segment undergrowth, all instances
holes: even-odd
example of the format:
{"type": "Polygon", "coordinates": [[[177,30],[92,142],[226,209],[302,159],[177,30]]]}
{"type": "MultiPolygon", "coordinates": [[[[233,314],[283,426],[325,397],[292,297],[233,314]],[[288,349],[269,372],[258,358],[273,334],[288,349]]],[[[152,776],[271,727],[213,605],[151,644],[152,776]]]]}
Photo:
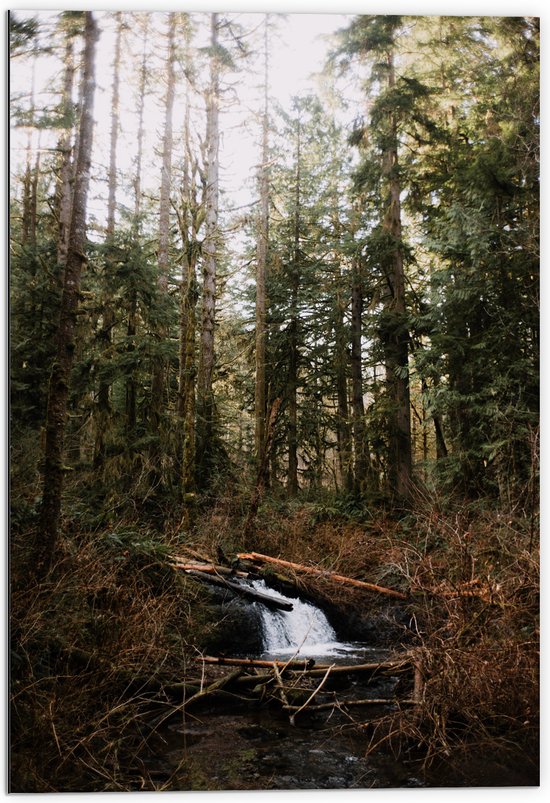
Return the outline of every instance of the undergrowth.
{"type": "MultiPolygon", "coordinates": [[[[11,754],[11,792],[122,791],[194,788],[184,767],[159,781],[147,757],[162,749],[157,724],[173,704],[163,693],[164,686],[186,679],[193,658],[200,652],[216,622],[212,621],[202,585],[171,570],[166,556],[184,545],[214,559],[252,550],[378,583],[407,593],[407,625],[394,650],[409,652],[418,666],[417,706],[402,708],[371,722],[356,721],[365,734],[365,750],[390,749],[402,758],[421,763],[427,772],[444,764],[454,773],[481,754],[489,761],[516,761],[524,768],[521,783],[536,783],[538,754],[539,563],[532,523],[521,511],[502,511],[489,506],[419,498],[410,514],[400,520],[329,500],[316,501],[264,499],[252,531],[244,535],[245,503],[234,496],[214,498],[198,515],[193,529],[183,529],[179,512],[166,511],[163,532],[134,516],[106,521],[77,494],[71,502],[51,571],[43,583],[29,587],[27,568],[32,557],[35,488],[15,499],[11,553],[11,754]]],[[[308,593],[359,609],[380,604],[379,598],[333,586],[325,579],[293,574],[295,582],[308,593]]]]}

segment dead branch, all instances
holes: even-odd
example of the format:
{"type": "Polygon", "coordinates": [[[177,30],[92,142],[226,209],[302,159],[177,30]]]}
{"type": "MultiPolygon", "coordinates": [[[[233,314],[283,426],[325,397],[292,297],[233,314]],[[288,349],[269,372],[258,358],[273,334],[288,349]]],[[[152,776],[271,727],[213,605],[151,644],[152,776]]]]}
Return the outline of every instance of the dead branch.
{"type": "Polygon", "coordinates": [[[407,596],[401,592],[374,584],[341,575],[325,570],[303,565],[261,554],[261,553],[252,552],[250,553],[240,553],[236,556],[240,559],[263,562],[267,562],[282,566],[313,575],[323,577],[332,581],[364,589],[394,597],[399,599],[406,600],[407,596]]]}
{"type": "Polygon", "coordinates": [[[230,581],[220,576],[211,575],[198,570],[192,569],[185,572],[192,576],[218,586],[225,587],[244,597],[261,603],[269,607],[280,610],[291,611],[293,607],[292,603],[287,602],[255,590],[248,586],[241,585],[230,581]]]}

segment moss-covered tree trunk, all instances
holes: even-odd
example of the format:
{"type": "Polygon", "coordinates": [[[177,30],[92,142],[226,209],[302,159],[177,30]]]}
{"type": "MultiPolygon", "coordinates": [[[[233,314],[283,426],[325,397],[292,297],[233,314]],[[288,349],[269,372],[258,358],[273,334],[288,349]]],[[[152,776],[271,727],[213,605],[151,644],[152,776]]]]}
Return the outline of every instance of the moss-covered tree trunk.
{"type": "Polygon", "coordinates": [[[98,28],[91,12],[86,12],[82,97],[83,101],[79,135],[79,146],[77,158],[67,258],[57,337],[57,351],[50,380],[46,423],[42,501],[40,514],[36,561],[34,567],[35,576],[41,577],[49,568],[58,537],[64,469],[63,458],[70,376],[76,346],[75,342],[81,273],[86,261],[86,212],[91,163],[93,136],[93,110],[95,83],[94,62],[98,28]]]}
{"type": "MultiPolygon", "coordinates": [[[[389,244],[389,254],[385,261],[386,287],[381,327],[385,363],[389,421],[388,432],[389,451],[388,460],[389,491],[399,499],[405,500],[410,496],[412,476],[412,460],[408,350],[409,333],[406,318],[405,285],[401,215],[401,185],[399,174],[397,118],[395,110],[389,110],[387,125],[387,146],[383,155],[382,171],[386,186],[386,210],[382,225],[389,244]]],[[[393,52],[389,52],[387,59],[388,91],[392,94],[396,84],[393,52]]]]}

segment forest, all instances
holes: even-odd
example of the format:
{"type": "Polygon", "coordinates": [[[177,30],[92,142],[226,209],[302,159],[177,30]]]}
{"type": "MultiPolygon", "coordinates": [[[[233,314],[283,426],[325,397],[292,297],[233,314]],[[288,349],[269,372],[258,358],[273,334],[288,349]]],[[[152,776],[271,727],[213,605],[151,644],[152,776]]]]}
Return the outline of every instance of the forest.
{"type": "Polygon", "coordinates": [[[535,17],[342,15],[160,11],[18,11],[9,13],[10,162],[9,257],[9,739],[10,792],[86,792],[369,787],[440,786],[537,786],[539,775],[539,20],[535,17]],[[299,646],[279,663],[261,607],[305,610],[310,603],[324,610],[341,644],[362,643],[361,659],[318,652],[298,672],[299,646]],[[288,755],[322,737],[317,769],[301,776],[288,755]],[[273,758],[277,737],[283,769],[262,770],[273,758]],[[334,751],[345,741],[348,775],[334,751]],[[302,48],[303,76],[288,48],[302,48]]]}

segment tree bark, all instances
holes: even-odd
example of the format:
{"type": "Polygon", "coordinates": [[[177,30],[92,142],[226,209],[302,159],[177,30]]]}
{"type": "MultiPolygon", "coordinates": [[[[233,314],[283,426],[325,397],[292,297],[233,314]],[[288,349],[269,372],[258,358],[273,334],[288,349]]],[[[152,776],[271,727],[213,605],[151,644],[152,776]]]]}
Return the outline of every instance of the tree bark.
{"type": "Polygon", "coordinates": [[[301,217],[301,121],[298,117],[297,126],[296,151],[295,160],[296,165],[293,251],[291,267],[290,287],[291,293],[289,339],[288,385],[287,389],[288,413],[288,472],[287,487],[289,495],[294,496],[298,493],[299,487],[298,477],[297,432],[297,396],[299,361],[298,338],[299,321],[298,312],[298,302],[300,278],[300,239],[301,217]]]}
{"type": "MultiPolygon", "coordinates": [[[[141,187],[144,129],[144,118],[145,96],[147,73],[147,47],[148,33],[147,28],[145,24],[143,35],[143,47],[139,86],[138,107],[137,149],[134,174],[134,203],[132,233],[133,244],[137,246],[141,230],[141,187]]],[[[135,429],[137,418],[137,383],[133,370],[126,380],[125,407],[127,436],[135,429]]],[[[131,353],[135,350],[134,339],[137,333],[137,290],[132,286],[128,303],[128,313],[127,332],[128,342],[127,351],[131,353]]]]}
{"type": "Polygon", "coordinates": [[[310,574],[324,577],[332,581],[377,592],[400,599],[407,599],[406,594],[374,584],[341,575],[321,569],[292,562],[254,552],[250,553],[240,553],[236,556],[242,560],[247,560],[272,563],[276,565],[280,565],[310,574]]]}
{"type": "MultiPolygon", "coordinates": [[[[56,190],[56,202],[58,217],[57,260],[58,264],[62,270],[66,263],[69,230],[70,226],[72,193],[71,188],[72,166],[72,151],[71,140],[72,128],[67,119],[65,128],[58,142],[58,147],[61,157],[61,163],[56,190]]],[[[72,119],[72,99],[75,69],[74,64],[73,41],[71,33],[67,33],[67,39],[65,49],[65,68],[63,88],[63,108],[65,117],[72,119]]]]}
{"type": "Polygon", "coordinates": [[[355,257],[353,263],[351,298],[351,351],[350,355],[352,396],[353,432],[354,461],[353,480],[355,493],[360,494],[364,489],[367,473],[368,462],[366,452],[366,440],[365,411],[363,397],[362,340],[363,318],[363,284],[361,266],[359,258],[355,257]]]}
{"type": "Polygon", "coordinates": [[[351,444],[351,433],[349,417],[347,366],[348,364],[347,351],[348,345],[344,321],[345,305],[340,288],[341,284],[341,271],[338,270],[337,287],[335,303],[335,337],[334,366],[336,382],[337,404],[338,415],[336,429],[338,452],[339,473],[343,488],[346,493],[352,492],[353,487],[352,453],[351,444]]]}
{"type": "MultiPolygon", "coordinates": [[[[382,331],[382,338],[385,352],[386,384],[390,407],[389,438],[389,458],[388,473],[390,492],[398,499],[406,501],[411,493],[412,463],[408,349],[409,335],[406,320],[405,282],[402,247],[401,205],[400,200],[401,190],[399,174],[397,119],[396,113],[389,111],[388,130],[390,144],[383,156],[383,173],[387,186],[388,204],[382,226],[393,246],[386,271],[387,285],[382,331]]],[[[393,53],[389,53],[387,61],[388,67],[388,88],[390,92],[396,87],[393,53]]]]}
{"type": "MultiPolygon", "coordinates": [[[[176,14],[172,11],[168,17],[167,89],[166,93],[159,212],[158,271],[157,284],[161,306],[168,293],[170,226],[170,202],[172,169],[173,125],[172,121],[175,91],[175,40],[176,14]]],[[[166,388],[168,380],[168,366],[164,357],[158,352],[154,358],[151,388],[149,427],[153,438],[150,453],[152,466],[151,475],[151,485],[155,488],[159,488],[162,476],[161,467],[162,445],[162,415],[166,399],[166,388]]],[[[156,325],[156,333],[159,345],[163,343],[168,333],[166,323],[162,320],[156,325]]]]}
{"type": "MultiPolygon", "coordinates": [[[[183,507],[182,526],[189,527],[192,523],[192,512],[194,508],[196,447],[195,419],[196,403],[196,356],[195,352],[197,287],[196,270],[198,232],[199,224],[197,219],[200,207],[197,198],[195,175],[197,166],[192,157],[190,138],[190,100],[188,83],[186,93],[186,107],[184,127],[184,157],[181,214],[179,218],[183,249],[182,274],[182,281],[180,289],[180,336],[178,413],[181,429],[180,449],[181,467],[181,483],[183,507]]],[[[186,28],[186,53],[189,60],[189,28],[186,28]]]]}
{"type": "Polygon", "coordinates": [[[200,481],[204,488],[209,485],[212,475],[214,412],[213,381],[217,272],[218,252],[219,160],[219,88],[218,25],[218,14],[214,12],[211,16],[210,65],[210,82],[207,109],[207,175],[205,236],[203,244],[203,290],[202,321],[197,389],[197,434],[200,446],[199,467],[200,481]]]}
{"type": "Polygon", "coordinates": [[[262,141],[261,162],[259,178],[260,198],[260,212],[257,239],[256,295],[255,366],[255,449],[257,468],[261,465],[264,451],[266,428],[266,281],[269,234],[269,119],[268,96],[269,77],[268,70],[268,34],[269,14],[266,14],[264,20],[264,106],[262,118],[262,141]]]}
{"type": "Polygon", "coordinates": [[[79,141],[67,258],[57,337],[57,352],[50,379],[46,427],[43,479],[43,491],[40,515],[40,536],[34,568],[36,578],[42,577],[49,568],[57,541],[60,515],[64,468],[63,459],[70,375],[76,346],[75,340],[81,273],[86,260],[84,253],[86,245],[86,209],[90,174],[93,137],[94,70],[95,48],[99,32],[92,13],[86,11],[84,61],[82,95],[83,100],[80,124],[79,141]]]}
{"type": "MultiPolygon", "coordinates": [[[[112,332],[116,320],[109,288],[109,276],[112,266],[112,251],[115,232],[117,177],[117,147],[119,128],[119,95],[121,44],[123,25],[123,17],[121,12],[117,12],[115,16],[117,27],[113,68],[111,107],[110,151],[108,177],[108,191],[106,237],[106,251],[102,308],[102,323],[98,336],[102,360],[106,363],[111,359],[112,332]]],[[[101,471],[105,460],[106,437],[111,413],[110,392],[111,383],[102,379],[99,385],[95,423],[94,470],[101,471]]]]}

